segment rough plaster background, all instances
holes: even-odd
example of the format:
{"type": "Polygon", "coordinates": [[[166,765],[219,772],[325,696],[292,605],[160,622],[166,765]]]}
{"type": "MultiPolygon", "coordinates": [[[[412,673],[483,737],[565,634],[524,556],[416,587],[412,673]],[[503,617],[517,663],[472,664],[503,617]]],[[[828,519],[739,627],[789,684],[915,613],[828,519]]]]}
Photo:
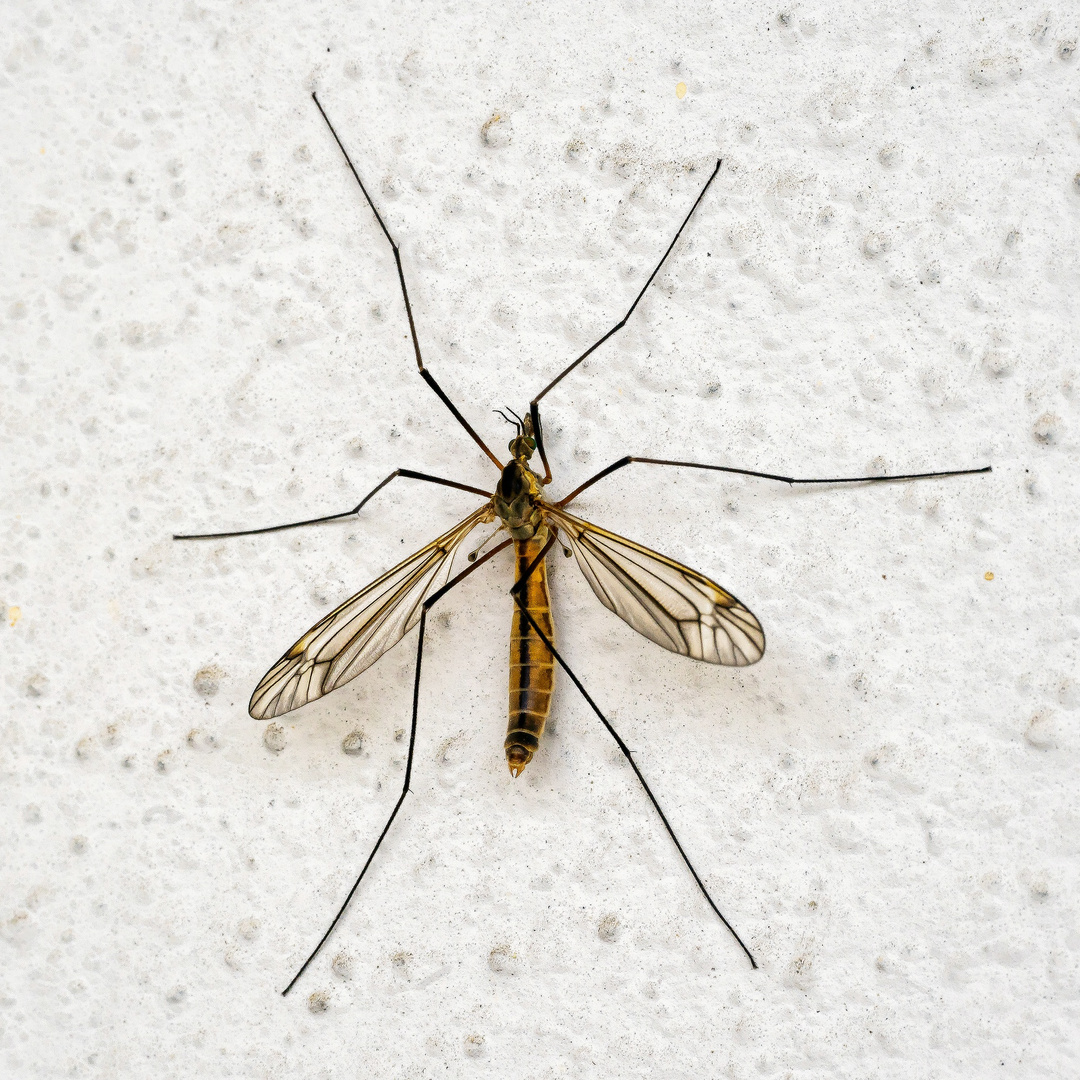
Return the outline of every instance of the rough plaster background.
{"type": "Polygon", "coordinates": [[[1018,3],[904,3],[876,16],[857,3],[408,3],[8,4],[3,63],[3,728],[0,1067],[6,1077],[1066,1077],[1077,1073],[1077,423],[1080,100],[1075,9],[1018,3]],[[510,436],[491,408],[523,405],[559,368],[617,321],[721,154],[725,167],[632,323],[547,400],[547,433],[560,492],[628,451],[819,475],[994,465],[991,477],[821,491],[639,467],[593,488],[577,511],[714,575],[757,612],[770,638],[764,662],[740,673],[693,664],[638,638],[595,600],[572,563],[554,560],[555,615],[565,653],[628,740],[707,884],[762,963],[755,973],[701,899],[616,749],[563,678],[544,749],[516,783],[503,762],[510,557],[444,599],[430,628],[413,793],[346,920],[291,998],[277,996],[342,900],[400,785],[414,658],[413,637],[358,680],[267,734],[245,714],[249,693],[270,662],[323,612],[472,509],[471,496],[397,481],[356,522],[257,538],[180,546],[171,532],[251,527],[345,509],[398,465],[491,485],[494,472],[415,373],[390,253],[308,96],[316,87],[399,240],[429,367],[495,447],[510,436]]]}

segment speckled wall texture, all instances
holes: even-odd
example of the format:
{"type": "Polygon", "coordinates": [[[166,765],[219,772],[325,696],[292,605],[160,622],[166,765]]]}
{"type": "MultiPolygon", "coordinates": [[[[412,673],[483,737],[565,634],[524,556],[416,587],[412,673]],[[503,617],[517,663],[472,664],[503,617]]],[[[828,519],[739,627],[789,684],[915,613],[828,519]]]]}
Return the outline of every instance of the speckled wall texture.
{"type": "Polygon", "coordinates": [[[12,3],[4,6],[0,296],[0,699],[0,1073],[9,1078],[685,1078],[890,1080],[1080,1076],[1078,994],[1078,538],[1080,79],[1076,6],[1014,3],[374,3],[12,3]],[[317,89],[399,244],[427,365],[475,426],[501,452],[511,431],[491,410],[516,409],[622,316],[719,157],[724,167],[631,321],[544,401],[556,496],[627,453],[819,477],[993,466],[992,474],[918,483],[809,489],[690,470],[627,468],[589,490],[575,512],[714,576],[758,615],[769,638],[764,660],[743,671],[697,664],[648,643],[598,603],[572,560],[552,556],[553,617],[565,655],[626,740],[706,884],[761,964],[751,966],[702,899],[624,759],[567,679],[560,677],[542,750],[517,781],[503,759],[512,558],[503,552],[431,611],[411,794],[345,919],[289,998],[279,996],[346,894],[402,785],[416,633],[349,685],[268,727],[247,716],[248,695],[275,658],[324,613],[472,510],[475,495],[398,479],[353,519],[315,529],[180,545],[172,533],[250,528],[345,510],[398,466],[491,488],[497,473],[417,375],[392,255],[310,98],[317,89]]]}

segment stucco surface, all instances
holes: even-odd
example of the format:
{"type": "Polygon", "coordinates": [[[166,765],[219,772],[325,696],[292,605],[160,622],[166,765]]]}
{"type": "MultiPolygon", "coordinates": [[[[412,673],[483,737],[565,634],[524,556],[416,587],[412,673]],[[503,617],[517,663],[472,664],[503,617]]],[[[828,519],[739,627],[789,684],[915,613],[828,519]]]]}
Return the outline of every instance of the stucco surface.
{"type": "Polygon", "coordinates": [[[0,1072],[9,1077],[971,1078],[1077,1076],[1078,842],[1077,496],[1080,99],[1077,16],[1065,5],[808,3],[192,3],[8,3],[2,61],[2,391],[0,1072]],[[241,539],[180,545],[171,533],[248,528],[344,510],[398,466],[490,487],[497,474],[417,374],[390,251],[308,95],[317,89],[400,246],[426,362],[446,391],[499,453],[510,433],[493,408],[523,409],[531,396],[622,316],[719,156],[724,167],[630,323],[544,401],[556,494],[629,452],[820,477],[993,465],[992,474],[913,484],[808,489],[683,470],[631,466],[587,492],[576,512],[713,575],[762,619],[769,645],[762,662],[741,672],[692,663],[641,639],[597,602],[571,560],[553,557],[554,620],[565,656],[626,739],[708,887],[761,964],[756,972],[706,906],[623,758],[565,677],[543,748],[517,782],[502,758],[512,560],[503,554],[438,604],[428,627],[412,793],[345,919],[291,996],[279,996],[347,892],[401,786],[415,656],[415,634],[352,684],[267,728],[246,715],[249,693],[275,658],[323,613],[472,510],[474,496],[398,479],[348,523],[241,539]]]}

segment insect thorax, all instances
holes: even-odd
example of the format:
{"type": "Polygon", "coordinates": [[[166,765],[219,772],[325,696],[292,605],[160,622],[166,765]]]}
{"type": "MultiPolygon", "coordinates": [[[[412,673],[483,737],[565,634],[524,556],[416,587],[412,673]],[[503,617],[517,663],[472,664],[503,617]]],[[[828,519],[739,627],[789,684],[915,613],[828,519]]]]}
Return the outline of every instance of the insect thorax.
{"type": "Polygon", "coordinates": [[[543,517],[540,504],[542,489],[540,479],[531,469],[527,463],[535,448],[535,439],[523,434],[510,441],[509,448],[514,458],[504,469],[493,498],[494,509],[512,537],[517,540],[527,540],[535,536],[543,523],[543,517]]]}

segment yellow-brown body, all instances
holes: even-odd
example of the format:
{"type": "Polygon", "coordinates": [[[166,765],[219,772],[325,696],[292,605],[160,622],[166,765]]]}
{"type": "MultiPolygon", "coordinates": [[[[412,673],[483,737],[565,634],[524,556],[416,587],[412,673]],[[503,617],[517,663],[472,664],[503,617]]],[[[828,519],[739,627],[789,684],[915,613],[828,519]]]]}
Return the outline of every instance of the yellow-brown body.
{"type": "MultiPolygon", "coordinates": [[[[509,719],[505,750],[511,772],[516,777],[530,760],[538,747],[549,711],[554,682],[554,658],[515,602],[511,633],[509,675],[509,719]]],[[[525,581],[522,597],[526,608],[547,639],[554,644],[554,631],[551,613],[545,558],[525,581]]],[[[516,568],[515,580],[520,581],[547,541],[547,530],[543,528],[533,538],[515,540],[516,568]]]]}

